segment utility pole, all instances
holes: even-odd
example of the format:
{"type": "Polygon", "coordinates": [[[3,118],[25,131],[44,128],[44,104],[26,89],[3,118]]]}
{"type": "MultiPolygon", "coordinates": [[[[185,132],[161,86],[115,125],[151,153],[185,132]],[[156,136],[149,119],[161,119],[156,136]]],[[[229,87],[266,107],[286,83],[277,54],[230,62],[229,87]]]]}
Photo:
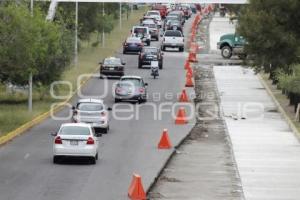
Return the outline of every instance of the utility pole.
{"type": "MultiPolygon", "coordinates": [[[[28,82],[29,89],[28,94],[28,111],[31,112],[32,112],[32,86],[33,88],[32,83],[33,76],[32,78],[32,72],[30,72],[28,82]]],[[[33,0],[31,0],[30,7],[31,11],[30,9],[31,13],[31,17],[33,17],[33,0]]]]}
{"type": "Polygon", "coordinates": [[[74,63],[76,67],[78,64],[78,1],[76,1],[75,6],[75,42],[74,57],[74,63]]]}
{"type": "MultiPolygon", "coordinates": [[[[105,45],[105,34],[104,29],[103,27],[102,34],[102,46],[104,49],[105,45]]],[[[104,1],[102,7],[102,13],[103,19],[104,21],[105,12],[104,5],[105,7],[104,1]]]]}
{"type": "Polygon", "coordinates": [[[119,5],[120,5],[119,10],[119,24],[121,30],[122,28],[122,2],[120,2],[119,5]]]}

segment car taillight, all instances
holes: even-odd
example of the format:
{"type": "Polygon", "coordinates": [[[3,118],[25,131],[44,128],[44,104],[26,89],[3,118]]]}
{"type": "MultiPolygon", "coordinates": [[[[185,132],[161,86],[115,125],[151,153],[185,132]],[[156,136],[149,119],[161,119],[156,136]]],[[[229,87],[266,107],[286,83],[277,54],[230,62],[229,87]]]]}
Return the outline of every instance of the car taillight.
{"type": "Polygon", "coordinates": [[[96,143],[95,142],[93,138],[91,137],[89,137],[86,144],[88,145],[92,145],[96,143]]]}
{"type": "Polygon", "coordinates": [[[62,138],[61,140],[60,136],[57,136],[55,139],[54,143],[57,144],[62,144],[62,138]]]}
{"type": "Polygon", "coordinates": [[[116,88],[115,92],[116,90],[116,93],[119,93],[123,90],[120,88],[116,88]]]}
{"type": "Polygon", "coordinates": [[[107,114],[105,112],[101,112],[100,114],[101,116],[105,116],[107,114]]]}
{"type": "Polygon", "coordinates": [[[144,93],[145,91],[145,89],[143,88],[141,88],[139,89],[140,93],[144,93]]]}

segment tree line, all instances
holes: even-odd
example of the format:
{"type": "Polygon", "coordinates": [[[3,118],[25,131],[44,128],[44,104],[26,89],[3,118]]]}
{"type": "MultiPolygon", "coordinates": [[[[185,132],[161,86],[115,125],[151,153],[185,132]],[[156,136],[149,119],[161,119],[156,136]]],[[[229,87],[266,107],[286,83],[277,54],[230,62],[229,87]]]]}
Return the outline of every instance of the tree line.
{"type": "Polygon", "coordinates": [[[238,14],[238,24],[237,31],[239,34],[244,36],[247,41],[245,48],[246,53],[249,55],[245,62],[253,67],[258,71],[263,70],[271,75],[269,76],[273,83],[277,85],[290,100],[290,104],[295,106],[295,112],[300,101],[300,19],[300,0],[287,0],[281,1],[267,0],[250,0],[248,5],[244,6],[234,6],[229,8],[232,9],[238,14]]]}
{"type": "MultiPolygon", "coordinates": [[[[75,10],[75,3],[59,3],[55,17],[54,22],[46,21],[46,16],[49,6],[49,2],[34,2],[34,11],[32,17],[29,2],[25,0],[10,1],[0,1],[0,83],[6,84],[9,83],[21,86],[27,86],[29,74],[33,74],[33,82],[35,86],[49,86],[52,82],[60,79],[63,72],[70,64],[73,56],[74,50],[75,10]]],[[[108,33],[112,31],[119,15],[119,3],[79,3],[79,19],[78,17],[79,27],[78,34],[79,40],[89,40],[93,34],[103,32],[108,33]]],[[[122,9],[128,9],[128,5],[124,5],[122,9]]],[[[96,46],[99,42],[100,41],[96,41],[96,46]]]]}

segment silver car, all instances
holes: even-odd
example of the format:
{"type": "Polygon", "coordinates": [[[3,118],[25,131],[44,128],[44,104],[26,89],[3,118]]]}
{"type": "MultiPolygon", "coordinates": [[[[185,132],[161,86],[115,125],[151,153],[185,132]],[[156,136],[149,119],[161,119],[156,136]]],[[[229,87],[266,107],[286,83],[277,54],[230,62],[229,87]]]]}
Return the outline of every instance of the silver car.
{"type": "Polygon", "coordinates": [[[147,88],[148,84],[144,82],[142,78],[138,76],[122,76],[120,80],[116,85],[115,91],[115,95],[114,95],[116,103],[122,101],[134,101],[139,103],[146,102],[147,100],[147,88]]]}
{"type": "Polygon", "coordinates": [[[106,107],[103,102],[102,100],[94,99],[80,99],[75,106],[72,107],[73,111],[72,120],[72,122],[77,123],[87,123],[91,125],[94,129],[96,133],[97,132],[108,133],[109,129],[109,115],[108,111],[112,109],[110,108],[106,109],[106,107]]]}

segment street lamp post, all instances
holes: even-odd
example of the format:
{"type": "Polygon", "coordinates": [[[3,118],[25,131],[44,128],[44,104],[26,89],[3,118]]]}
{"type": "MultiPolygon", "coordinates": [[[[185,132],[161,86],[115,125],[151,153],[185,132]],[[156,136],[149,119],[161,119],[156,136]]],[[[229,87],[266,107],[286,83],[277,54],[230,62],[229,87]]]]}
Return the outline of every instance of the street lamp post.
{"type": "MultiPolygon", "coordinates": [[[[105,45],[105,35],[104,28],[101,29],[103,29],[102,32],[102,46],[104,49],[105,45]]],[[[104,19],[105,13],[104,4],[105,6],[104,1],[102,7],[102,11],[103,21],[104,19]]]]}
{"type": "Polygon", "coordinates": [[[119,5],[119,24],[121,30],[122,28],[122,2],[120,2],[119,5]]]}
{"type": "Polygon", "coordinates": [[[74,56],[74,63],[76,67],[78,63],[78,1],[76,1],[75,6],[75,41],[74,56]]]}
{"type": "MultiPolygon", "coordinates": [[[[33,88],[32,83],[32,81],[33,77],[32,72],[30,72],[28,82],[28,88],[29,86],[28,90],[29,88],[28,93],[28,111],[31,112],[32,112],[32,86],[33,88]]],[[[30,5],[31,18],[32,16],[33,18],[33,0],[31,0],[30,5]]]]}

